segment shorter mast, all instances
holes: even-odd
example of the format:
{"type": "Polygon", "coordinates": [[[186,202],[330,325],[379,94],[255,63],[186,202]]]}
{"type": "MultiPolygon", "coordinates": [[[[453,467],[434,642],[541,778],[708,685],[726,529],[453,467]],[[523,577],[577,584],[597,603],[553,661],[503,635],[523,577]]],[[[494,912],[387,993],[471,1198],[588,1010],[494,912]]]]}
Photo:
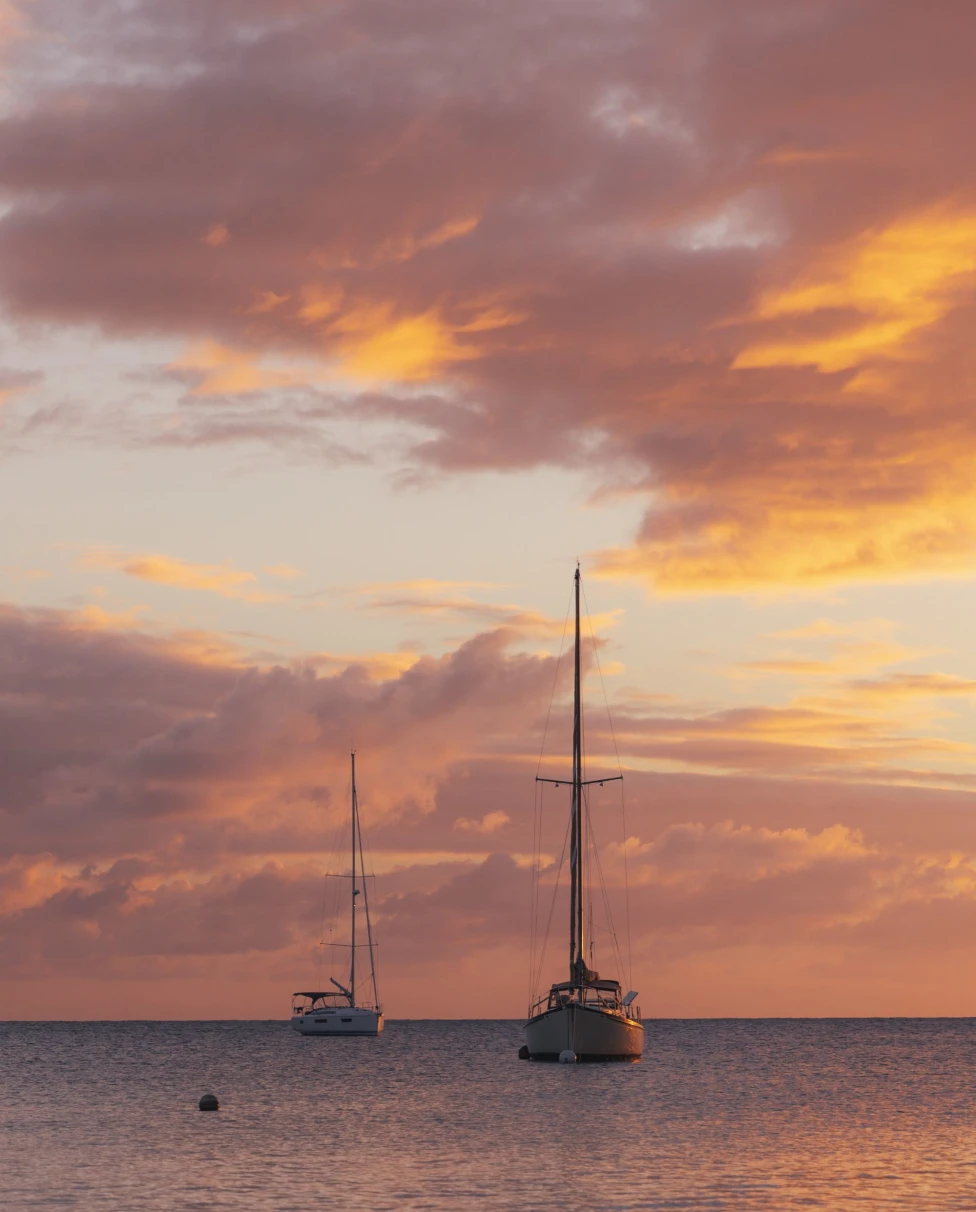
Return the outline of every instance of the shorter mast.
{"type": "Polygon", "coordinates": [[[370,973],[372,985],[374,1008],[379,1012],[379,1000],[376,979],[374,953],[374,943],[372,934],[368,900],[368,887],[364,864],[364,854],[360,821],[358,811],[358,799],[356,825],[359,850],[360,866],[366,923],[367,938],[370,962],[370,973]]]}
{"type": "Polygon", "coordinates": [[[351,953],[349,993],[350,1005],[355,1007],[356,983],[356,899],[358,892],[356,885],[357,880],[356,853],[358,810],[355,774],[355,751],[351,755],[351,810],[352,814],[351,829],[351,953]]]}

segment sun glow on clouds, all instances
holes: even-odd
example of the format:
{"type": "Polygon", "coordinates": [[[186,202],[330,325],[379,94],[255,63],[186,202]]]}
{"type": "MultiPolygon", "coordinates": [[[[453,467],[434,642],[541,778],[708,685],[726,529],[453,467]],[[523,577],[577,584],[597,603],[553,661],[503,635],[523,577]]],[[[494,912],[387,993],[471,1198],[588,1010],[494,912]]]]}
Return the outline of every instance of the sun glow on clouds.
{"type": "Polygon", "coordinates": [[[445,325],[435,311],[396,318],[390,305],[379,304],[345,313],[330,326],[330,333],[336,335],[341,353],[341,372],[352,378],[367,381],[422,382],[429,380],[444,367],[453,363],[479,358],[479,351],[473,346],[460,344],[457,339],[458,330],[445,325]]]}
{"type": "MultiPolygon", "coordinates": [[[[697,521],[685,530],[670,526],[667,502],[649,514],[644,533],[635,546],[600,552],[595,569],[596,576],[649,580],[663,593],[686,594],[762,591],[776,593],[799,587],[871,580],[920,580],[933,573],[967,575],[967,559],[976,549],[976,455],[964,450],[946,454],[941,483],[935,482],[939,466],[933,466],[930,495],[904,501],[894,510],[887,498],[889,469],[879,467],[875,494],[864,484],[857,487],[856,498],[832,505],[820,495],[805,496],[785,484],[770,485],[761,500],[750,488],[728,496],[724,506],[715,508],[711,519],[697,521]]],[[[834,490],[841,498],[847,495],[843,485],[834,490]]]]}
{"type": "Polygon", "coordinates": [[[975,681],[934,672],[886,672],[889,666],[935,656],[884,642],[853,641],[845,637],[865,627],[825,627],[822,623],[790,632],[807,650],[767,660],[745,662],[726,670],[734,679],[778,678],[794,684],[786,700],[775,706],[756,703],[722,709],[702,709],[669,702],[654,707],[634,698],[615,728],[623,751],[690,769],[702,764],[723,771],[789,771],[793,778],[822,777],[829,768],[851,780],[925,785],[968,786],[976,780],[976,745],[944,736],[945,726],[957,714],[948,704],[976,697],[975,681]]]}
{"type": "MultiPolygon", "coordinates": [[[[394,303],[383,301],[346,301],[342,291],[311,287],[304,290],[296,315],[302,323],[320,328],[324,349],[317,363],[306,358],[293,362],[287,369],[266,364],[273,350],[244,351],[210,340],[194,343],[169,368],[198,377],[191,394],[202,397],[253,393],[278,387],[308,385],[326,386],[337,381],[410,384],[431,381],[456,364],[479,359],[484,352],[472,337],[522,323],[525,314],[490,305],[460,323],[447,323],[437,307],[418,314],[398,314],[394,303]]],[[[251,316],[278,312],[291,297],[269,291],[259,295],[243,310],[251,316]]]]}
{"type": "MultiPolygon", "coordinates": [[[[66,441],[80,462],[168,459],[167,493],[192,460],[207,486],[244,450],[234,493],[253,473],[296,509],[288,541],[221,563],[240,543],[194,534],[185,546],[161,516],[164,549],[205,553],[199,563],[167,554],[93,511],[122,509],[122,473],[91,496],[93,534],[73,533],[71,552],[104,541],[83,563],[112,592],[150,598],[192,620],[275,614],[286,656],[243,648],[197,627],[163,633],[145,607],[53,609],[95,594],[57,572],[32,588],[51,611],[0,610],[0,750],[17,756],[0,767],[0,965],[18,976],[211,974],[218,954],[249,983],[257,967],[303,971],[315,934],[329,831],[344,812],[349,744],[364,754],[364,796],[382,835],[380,916],[393,989],[450,990],[500,944],[513,956],[524,939],[531,786],[563,628],[538,566],[523,574],[514,511],[488,509],[484,560],[466,502],[447,541],[416,529],[388,564],[359,542],[355,564],[304,558],[302,528],[334,466],[356,521],[390,504],[368,477],[384,458],[415,481],[552,468],[643,504],[644,522],[598,533],[602,575],[641,578],[659,595],[749,595],[745,610],[777,612],[773,635],[725,600],[602,612],[592,627],[650,680],[614,694],[616,735],[588,715],[589,760],[612,769],[615,742],[627,769],[638,952],[659,991],[675,968],[723,994],[702,1011],[727,1012],[736,986],[782,990],[782,956],[804,992],[795,1004],[753,1001],[751,1013],[868,1010],[879,953],[908,1001],[923,981],[912,947],[954,967],[976,928],[976,865],[969,823],[976,778],[972,652],[942,635],[942,605],[895,586],[882,609],[910,622],[798,622],[821,587],[969,575],[976,566],[976,354],[976,215],[970,158],[972,12],[946,3],[937,22],[913,0],[871,5],[759,0],[733,21],[727,4],[552,7],[527,22],[517,5],[446,4],[421,15],[405,41],[394,3],[328,6],[255,0],[214,17],[206,5],[23,4],[44,29],[9,46],[13,103],[0,112],[0,284],[10,325],[47,343],[44,374],[0,368],[0,394],[32,388],[3,406],[4,438],[60,467],[66,441]],[[94,377],[69,407],[59,350],[68,330],[83,334],[94,377]],[[306,495],[296,490],[290,453],[328,466],[306,495]],[[702,667],[680,647],[694,628],[719,650],[702,667]],[[471,579],[510,565],[513,587],[471,579]],[[110,380],[123,408],[102,409],[101,388],[110,380]],[[415,568],[444,577],[381,583],[415,568]]],[[[557,678],[552,729],[570,735],[568,687],[557,678]]],[[[0,43],[9,43],[22,7],[0,0],[0,43]]]]}
{"type": "Polygon", "coordinates": [[[868,232],[851,243],[825,255],[819,263],[791,286],[764,294],[757,309],[757,319],[767,321],[835,313],[838,317],[829,336],[809,335],[751,345],[736,357],[734,368],[814,365],[826,373],[847,370],[875,357],[911,357],[910,336],[944,317],[958,300],[957,286],[976,270],[976,213],[940,208],[898,221],[880,232],[868,232]]]}
{"type": "MultiPolygon", "coordinates": [[[[9,973],[19,976],[115,975],[195,971],[218,955],[300,967],[315,940],[330,833],[343,811],[350,731],[369,755],[362,782],[384,882],[375,899],[392,989],[420,963],[430,979],[502,937],[520,945],[531,851],[527,813],[507,809],[529,784],[553,675],[551,659],[517,655],[496,635],[480,636],[440,659],[406,657],[402,667],[368,668],[356,658],[328,657],[293,668],[213,667],[153,638],[102,628],[95,643],[66,616],[0,615],[0,685],[5,693],[56,698],[62,714],[58,732],[37,731],[32,759],[52,763],[39,812],[14,816],[4,840],[17,854],[0,853],[0,947],[9,973]],[[74,766],[63,770],[64,728],[75,736],[74,766]],[[118,803],[131,805],[140,827],[119,816],[118,803]]],[[[623,711],[617,736],[632,788],[627,808],[634,831],[627,844],[639,952],[653,944],[663,915],[668,943],[685,959],[698,954],[693,933],[709,924],[708,955],[720,954],[754,928],[753,892],[761,898],[770,930],[786,915],[790,937],[821,936],[840,922],[877,924],[892,903],[906,909],[936,900],[962,912],[976,892],[972,855],[883,845],[850,821],[775,826],[744,818],[703,820],[680,794],[679,816],[654,816],[661,797],[642,788],[640,766],[683,762],[696,770],[747,769],[759,774],[829,772],[891,779],[883,764],[922,750],[926,740],[890,727],[869,693],[857,712],[836,703],[681,716],[673,703],[623,711]]],[[[955,680],[934,676],[900,682],[893,698],[962,692],[955,680]]],[[[605,846],[603,861],[613,893],[622,879],[621,847],[605,846]]],[[[608,741],[596,716],[589,721],[592,760],[608,741]]],[[[814,626],[809,644],[837,643],[834,626],[814,626]]],[[[24,773],[11,766],[1,776],[19,788],[24,773]]],[[[552,880],[554,856],[548,856],[541,879],[552,880]]]]}
{"type": "Polygon", "coordinates": [[[430,381],[453,364],[475,360],[482,356],[481,347],[467,339],[476,334],[520,324],[524,316],[499,308],[487,308],[464,323],[452,324],[445,321],[436,308],[421,314],[397,316],[391,303],[355,305],[341,312],[327,327],[326,332],[339,354],[338,372],[352,379],[367,382],[388,382],[409,383],[430,381]]]}

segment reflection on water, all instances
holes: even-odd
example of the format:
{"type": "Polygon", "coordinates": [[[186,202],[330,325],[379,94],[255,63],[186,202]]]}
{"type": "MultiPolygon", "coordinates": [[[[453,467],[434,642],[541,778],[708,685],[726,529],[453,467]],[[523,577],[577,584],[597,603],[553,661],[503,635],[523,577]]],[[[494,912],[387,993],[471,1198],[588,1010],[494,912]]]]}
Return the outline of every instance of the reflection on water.
{"type": "Polygon", "coordinates": [[[906,1209],[944,1212],[976,1206],[976,1020],[779,1021],[647,1022],[645,1058],[641,1065],[561,1066],[519,1062],[520,1024],[508,1022],[390,1022],[379,1039],[303,1039],[283,1023],[0,1024],[0,1207],[91,1209],[414,1209],[735,1209],[906,1209]],[[216,1115],[197,1111],[199,1095],[212,1090],[222,1102],[216,1115]]]}

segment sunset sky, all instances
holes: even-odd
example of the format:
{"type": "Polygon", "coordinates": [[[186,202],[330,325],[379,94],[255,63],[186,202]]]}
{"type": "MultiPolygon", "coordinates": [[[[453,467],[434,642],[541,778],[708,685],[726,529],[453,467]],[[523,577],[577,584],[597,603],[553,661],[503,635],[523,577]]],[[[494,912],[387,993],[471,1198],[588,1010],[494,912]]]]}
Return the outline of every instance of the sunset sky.
{"type": "MultiPolygon", "coordinates": [[[[626,846],[635,984],[645,1016],[976,1014],[976,38],[973,0],[143,0],[0,0],[0,503],[0,1018],[279,1018],[317,970],[323,871],[348,798],[348,750],[358,749],[363,818],[373,855],[380,991],[389,1017],[518,1017],[527,1003],[534,780],[555,677],[545,762],[569,770],[569,668],[554,669],[578,558],[625,776],[626,844],[618,792],[607,787],[590,806],[619,930],[626,846]]],[[[617,769],[598,673],[589,655],[589,769],[617,769]]],[[[567,800],[546,792],[543,856],[559,856],[567,800]]],[[[561,941],[543,976],[563,976],[561,941]]]]}

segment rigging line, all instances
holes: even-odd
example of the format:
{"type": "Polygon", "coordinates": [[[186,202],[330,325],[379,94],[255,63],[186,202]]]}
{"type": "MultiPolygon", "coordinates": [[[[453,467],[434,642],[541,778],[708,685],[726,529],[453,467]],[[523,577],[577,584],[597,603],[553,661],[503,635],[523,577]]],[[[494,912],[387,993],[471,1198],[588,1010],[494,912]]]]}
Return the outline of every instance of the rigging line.
{"type": "MultiPolygon", "coordinates": [[[[370,871],[363,873],[364,885],[367,879],[374,879],[374,890],[376,877],[375,868],[376,864],[373,855],[369,831],[367,830],[364,836],[361,826],[361,818],[359,818],[359,825],[360,849],[361,863],[363,858],[363,846],[365,846],[365,855],[369,861],[367,865],[370,871]]],[[[378,948],[379,944],[378,936],[374,928],[373,933],[373,946],[378,948]]]]}
{"type": "Polygon", "coordinates": [[[323,946],[325,929],[326,906],[328,891],[328,871],[326,871],[322,880],[322,894],[321,903],[320,926],[318,933],[317,960],[315,982],[317,987],[321,982],[321,974],[324,952],[323,946]]]}
{"type": "MultiPolygon", "coordinates": [[[[607,922],[607,926],[615,961],[619,969],[623,969],[623,960],[619,945],[609,897],[609,893],[606,882],[598,849],[594,840],[593,850],[607,922]]],[[[587,818],[590,822],[589,809],[587,804],[587,818]]],[[[592,822],[590,826],[592,833],[592,822]]]]}
{"type": "MultiPolygon", "coordinates": [[[[628,859],[628,838],[626,812],[625,790],[621,778],[621,813],[623,836],[623,860],[625,892],[625,925],[628,953],[628,981],[633,989],[633,964],[628,859]]],[[[603,693],[608,723],[618,769],[618,774],[622,774],[622,766],[603,676],[584,587],[581,584],[595,660],[603,693]]]]}
{"type": "Polygon", "coordinates": [[[368,887],[363,850],[363,841],[360,816],[357,803],[356,826],[359,845],[360,870],[363,888],[363,899],[366,922],[367,937],[370,961],[370,972],[374,1007],[378,1009],[379,1005],[378,991],[376,980],[374,953],[374,942],[369,911],[368,892],[368,887]]]}
{"type": "Polygon", "coordinates": [[[628,954],[628,980],[630,989],[634,988],[632,941],[630,906],[628,861],[628,850],[629,840],[627,832],[625,793],[622,779],[620,785],[622,827],[623,831],[623,860],[625,891],[625,925],[628,954]]]}
{"type": "MultiPolygon", "coordinates": [[[[343,826],[339,825],[333,832],[330,846],[327,852],[328,857],[326,869],[322,876],[323,889],[320,922],[320,928],[318,934],[318,952],[315,981],[317,985],[321,984],[321,979],[325,947],[332,944],[326,944],[324,936],[329,886],[329,878],[332,873],[333,860],[338,858],[339,834],[343,826]]],[[[330,933],[334,933],[334,920],[337,910],[336,905],[330,915],[330,933]]]]}
{"type": "Polygon", "coordinates": [[[602,672],[602,667],[599,660],[598,648],[586,597],[583,587],[583,595],[587,613],[586,617],[596,666],[601,683],[608,723],[619,773],[622,774],[622,767],[611,716],[604,678],[602,672]]]}
{"type": "Polygon", "coordinates": [[[557,678],[563,652],[569,616],[572,605],[573,597],[571,593],[564,618],[564,622],[554,672],[543,736],[540,751],[536,774],[540,773],[554,698],[557,678]]]}
{"type": "MultiPolygon", "coordinates": [[[[541,876],[541,853],[543,824],[544,788],[537,781],[534,786],[540,791],[533,799],[533,869],[530,893],[530,924],[529,999],[531,1004],[534,986],[535,961],[538,937],[539,888],[541,876]]],[[[554,671],[537,766],[536,777],[541,771],[559,671],[564,648],[569,616],[574,597],[571,591],[567,604],[554,671]]]]}
{"type": "MultiPolygon", "coordinates": [[[[336,878],[332,899],[329,930],[330,940],[327,944],[322,939],[322,956],[327,945],[330,949],[330,962],[334,969],[336,961],[336,929],[339,915],[343,881],[336,878]]],[[[346,823],[343,815],[334,828],[329,863],[329,870],[325,878],[326,884],[334,866],[337,875],[342,864],[342,856],[345,852],[345,839],[346,823]]]]}
{"type": "Polygon", "coordinates": [[[538,969],[534,982],[533,989],[538,988],[541,979],[552,921],[561,875],[564,865],[569,838],[571,818],[567,822],[562,849],[556,875],[545,934],[543,940],[538,969]]]}
{"type": "Polygon", "coordinates": [[[539,956],[539,919],[541,888],[541,867],[544,821],[544,806],[545,784],[537,783],[537,795],[534,801],[538,804],[537,815],[537,831],[534,837],[533,864],[533,923],[531,964],[529,974],[529,998],[530,1002],[535,991],[533,983],[539,956]]]}

